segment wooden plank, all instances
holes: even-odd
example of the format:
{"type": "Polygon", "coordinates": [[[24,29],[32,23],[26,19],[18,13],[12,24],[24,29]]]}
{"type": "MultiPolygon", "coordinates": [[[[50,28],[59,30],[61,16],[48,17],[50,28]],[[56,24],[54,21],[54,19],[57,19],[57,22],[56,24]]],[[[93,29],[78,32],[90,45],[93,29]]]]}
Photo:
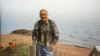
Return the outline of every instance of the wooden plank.
{"type": "Polygon", "coordinates": [[[100,46],[96,46],[95,49],[96,47],[97,52],[100,52],[100,46]]]}
{"type": "Polygon", "coordinates": [[[30,56],[36,56],[36,46],[32,45],[30,47],[30,56]]]}

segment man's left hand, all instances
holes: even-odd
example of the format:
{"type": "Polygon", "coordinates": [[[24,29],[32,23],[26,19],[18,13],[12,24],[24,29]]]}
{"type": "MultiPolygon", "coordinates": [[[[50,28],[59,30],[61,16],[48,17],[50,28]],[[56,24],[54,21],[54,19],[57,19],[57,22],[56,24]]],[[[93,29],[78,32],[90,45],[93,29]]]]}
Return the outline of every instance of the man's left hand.
{"type": "Polygon", "coordinates": [[[53,51],[54,48],[56,44],[54,43],[50,43],[49,50],[49,51],[53,51]]]}

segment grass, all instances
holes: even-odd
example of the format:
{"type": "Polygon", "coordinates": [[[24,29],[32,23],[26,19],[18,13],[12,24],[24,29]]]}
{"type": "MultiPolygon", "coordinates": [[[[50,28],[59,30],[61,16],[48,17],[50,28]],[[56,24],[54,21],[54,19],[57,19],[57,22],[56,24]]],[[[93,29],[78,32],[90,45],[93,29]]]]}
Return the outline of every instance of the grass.
{"type": "Polygon", "coordinates": [[[17,50],[16,55],[17,56],[30,56],[30,49],[28,45],[24,45],[26,46],[18,47],[17,46],[16,52],[17,50]]]}
{"type": "Polygon", "coordinates": [[[1,49],[0,50],[0,56],[30,56],[30,45],[21,43],[17,44],[17,47],[16,48],[12,48],[9,46],[5,48],[1,49]]]}

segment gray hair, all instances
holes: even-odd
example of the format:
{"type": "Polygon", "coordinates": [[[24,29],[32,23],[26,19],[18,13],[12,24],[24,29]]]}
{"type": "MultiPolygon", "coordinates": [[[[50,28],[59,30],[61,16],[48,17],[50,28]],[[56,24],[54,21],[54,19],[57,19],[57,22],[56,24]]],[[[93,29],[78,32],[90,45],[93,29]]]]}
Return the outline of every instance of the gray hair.
{"type": "Polygon", "coordinates": [[[40,12],[41,14],[42,11],[46,11],[47,13],[49,12],[45,9],[41,9],[40,12]]]}

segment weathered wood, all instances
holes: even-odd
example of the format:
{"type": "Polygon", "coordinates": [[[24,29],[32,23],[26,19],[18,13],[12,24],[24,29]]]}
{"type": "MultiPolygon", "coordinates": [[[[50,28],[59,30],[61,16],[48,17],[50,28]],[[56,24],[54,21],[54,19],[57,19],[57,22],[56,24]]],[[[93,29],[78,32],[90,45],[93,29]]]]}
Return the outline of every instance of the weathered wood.
{"type": "Polygon", "coordinates": [[[89,55],[90,56],[100,56],[100,46],[95,46],[91,51],[89,55]]]}
{"type": "Polygon", "coordinates": [[[32,45],[30,47],[30,56],[36,56],[36,46],[32,45]]]}
{"type": "Polygon", "coordinates": [[[100,56],[100,46],[96,46],[96,55],[99,56],[100,56]]]}

